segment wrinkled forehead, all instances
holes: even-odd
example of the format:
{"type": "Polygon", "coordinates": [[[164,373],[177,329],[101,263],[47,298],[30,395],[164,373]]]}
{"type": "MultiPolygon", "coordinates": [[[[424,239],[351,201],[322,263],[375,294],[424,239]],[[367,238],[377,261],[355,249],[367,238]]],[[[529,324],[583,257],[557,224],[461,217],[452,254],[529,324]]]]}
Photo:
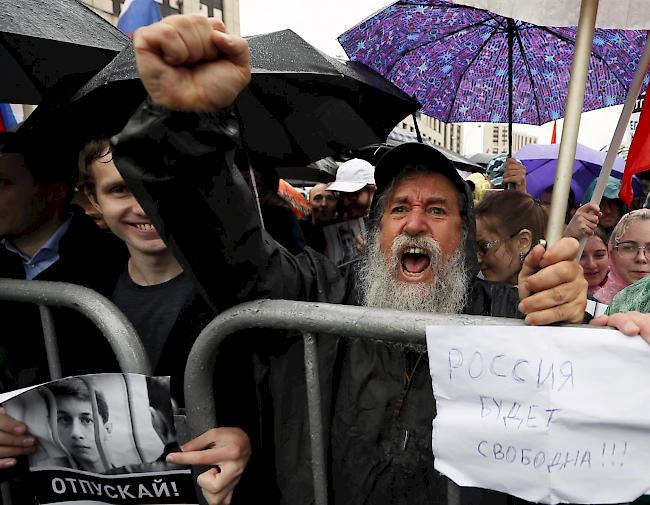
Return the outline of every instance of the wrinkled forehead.
{"type": "MultiPolygon", "coordinates": [[[[387,203],[391,203],[397,201],[419,201],[424,202],[434,200],[447,202],[451,210],[455,210],[460,214],[462,207],[462,203],[463,197],[449,178],[442,174],[437,172],[432,172],[426,173],[416,172],[414,173],[408,173],[396,178],[393,182],[384,192],[387,203]]],[[[384,207],[383,212],[387,211],[384,207]]]]}

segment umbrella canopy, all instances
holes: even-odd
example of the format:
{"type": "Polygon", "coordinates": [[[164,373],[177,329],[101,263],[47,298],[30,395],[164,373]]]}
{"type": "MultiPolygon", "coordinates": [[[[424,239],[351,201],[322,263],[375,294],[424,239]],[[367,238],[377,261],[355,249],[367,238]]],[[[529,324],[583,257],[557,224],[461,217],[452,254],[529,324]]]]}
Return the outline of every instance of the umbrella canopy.
{"type": "MultiPolygon", "coordinates": [[[[554,184],[555,175],[560,146],[559,144],[530,144],[521,148],[514,156],[525,165],[527,174],[526,179],[527,190],[531,195],[540,198],[545,189],[554,184]]],[[[607,153],[590,148],[581,144],[577,144],[575,160],[573,166],[573,174],[571,182],[571,188],[578,202],[582,201],[585,192],[589,186],[599,175],[607,153]]],[[[617,156],[611,175],[621,180],[625,166],[625,161],[617,156]]],[[[638,195],[643,194],[640,182],[636,179],[635,188],[638,195]]]]}
{"type": "MultiPolygon", "coordinates": [[[[535,2],[516,0],[456,0],[456,3],[488,10],[503,16],[522,20],[539,25],[558,26],[577,26],[581,4],[581,0],[536,0],[535,2]]],[[[599,0],[599,8],[596,20],[596,28],[609,28],[643,30],[650,29],[650,11],[647,7],[647,0],[599,0]]]]}
{"type": "Polygon", "coordinates": [[[341,61],[326,55],[309,44],[290,29],[248,38],[253,76],[250,86],[241,94],[236,103],[244,123],[243,134],[245,144],[252,152],[263,153],[285,165],[298,164],[318,160],[343,150],[385,141],[388,134],[399,121],[419,108],[419,104],[388,81],[360,63],[341,61]]]}
{"type": "Polygon", "coordinates": [[[3,71],[0,81],[0,102],[38,104],[45,94],[54,89],[75,89],[110,61],[127,44],[128,38],[108,22],[87,7],[76,0],[0,0],[0,67],[3,71]]]}
{"type": "MultiPolygon", "coordinates": [[[[241,119],[241,129],[245,147],[251,152],[265,158],[265,164],[276,167],[301,167],[343,150],[384,141],[394,125],[418,108],[419,104],[381,76],[359,63],[339,61],[320,52],[290,30],[248,38],[251,52],[252,82],[235,103],[241,119]]],[[[95,130],[116,131],[122,128],[146,94],[138,76],[132,44],[128,44],[110,63],[78,90],[70,100],[52,100],[49,111],[65,109],[65,115],[74,121],[83,123],[84,131],[95,130]]]]}
{"type": "MultiPolygon", "coordinates": [[[[502,17],[494,13],[441,0],[401,0],[367,19],[338,38],[351,59],[364,63],[389,79],[408,94],[417,97],[425,113],[445,122],[508,122],[511,116],[513,122],[539,125],[563,117],[576,37],[576,28],[550,28],[502,17]],[[509,77],[512,77],[512,99],[509,98],[509,77]],[[510,41],[512,57],[508,57],[510,41]]],[[[592,51],[584,104],[585,111],[617,104],[624,101],[645,41],[645,33],[640,31],[596,30],[592,51]]]]}

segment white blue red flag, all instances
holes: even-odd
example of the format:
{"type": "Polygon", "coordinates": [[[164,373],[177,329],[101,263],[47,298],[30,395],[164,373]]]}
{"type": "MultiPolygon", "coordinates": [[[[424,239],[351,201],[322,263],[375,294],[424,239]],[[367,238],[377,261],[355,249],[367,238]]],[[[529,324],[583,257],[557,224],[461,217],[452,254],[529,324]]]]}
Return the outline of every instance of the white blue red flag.
{"type": "Polygon", "coordinates": [[[17,125],[17,121],[11,108],[10,104],[4,103],[0,103],[0,131],[7,131],[15,129],[17,125]]]}
{"type": "Polygon", "coordinates": [[[134,32],[140,27],[149,25],[162,19],[158,5],[154,0],[126,0],[122,8],[117,24],[117,28],[130,37],[132,37],[134,32]]]}

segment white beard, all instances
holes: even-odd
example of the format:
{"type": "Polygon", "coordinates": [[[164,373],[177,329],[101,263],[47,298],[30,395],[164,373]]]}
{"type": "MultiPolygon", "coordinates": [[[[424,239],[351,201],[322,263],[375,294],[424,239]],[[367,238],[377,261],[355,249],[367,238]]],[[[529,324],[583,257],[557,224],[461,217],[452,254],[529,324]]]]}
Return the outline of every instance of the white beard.
{"type": "Polygon", "coordinates": [[[465,266],[465,255],[462,243],[457,252],[446,262],[441,263],[441,252],[438,242],[431,237],[419,235],[414,237],[402,234],[395,238],[392,244],[390,258],[386,258],[379,245],[379,230],[368,236],[365,252],[359,264],[358,287],[362,304],[371,307],[441,313],[462,313],[467,301],[469,280],[465,266]],[[432,282],[413,283],[396,281],[397,270],[401,268],[399,254],[407,246],[425,248],[430,254],[430,263],[428,267],[435,271],[432,282]]]}

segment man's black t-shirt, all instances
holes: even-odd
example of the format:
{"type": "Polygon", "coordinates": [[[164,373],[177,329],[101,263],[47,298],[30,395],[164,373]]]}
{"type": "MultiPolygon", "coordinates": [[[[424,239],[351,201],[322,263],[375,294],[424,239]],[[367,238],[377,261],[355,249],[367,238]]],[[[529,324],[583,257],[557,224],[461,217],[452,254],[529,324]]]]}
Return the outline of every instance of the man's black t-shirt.
{"type": "Polygon", "coordinates": [[[171,330],[181,311],[193,293],[193,284],[186,274],[182,273],[176,277],[161,284],[146,286],[142,286],[134,283],[125,269],[119,278],[113,293],[112,300],[131,322],[137,331],[148,355],[154,370],[157,366],[171,330]]]}

